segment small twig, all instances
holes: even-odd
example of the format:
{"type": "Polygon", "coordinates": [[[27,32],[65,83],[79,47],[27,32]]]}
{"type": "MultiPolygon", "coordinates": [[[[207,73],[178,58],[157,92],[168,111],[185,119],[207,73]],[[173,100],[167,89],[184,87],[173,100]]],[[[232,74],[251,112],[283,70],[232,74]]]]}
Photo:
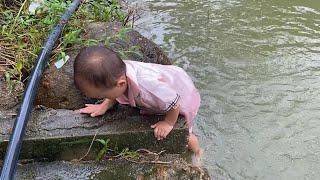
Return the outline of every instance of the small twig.
{"type": "Polygon", "coordinates": [[[36,57],[37,57],[37,54],[34,53],[30,51],[25,49],[21,49],[22,51],[30,54],[36,57]]]}
{"type": "MultiPolygon", "coordinates": [[[[14,65],[15,63],[10,59],[6,57],[2,56],[1,58],[5,60],[6,60],[7,63],[6,64],[10,65],[14,65]]],[[[0,55],[2,55],[1,52],[0,55]]]]}
{"type": "Polygon", "coordinates": [[[135,151],[138,152],[142,152],[140,151],[147,152],[149,154],[158,155],[158,154],[150,151],[146,149],[139,149],[135,151]]]}
{"type": "Polygon", "coordinates": [[[167,150],[163,150],[158,153],[156,154],[160,155],[166,151],[167,150]]]}
{"type": "Polygon", "coordinates": [[[134,27],[135,17],[134,13],[133,15],[131,27],[132,29],[134,27]]]}
{"type": "Polygon", "coordinates": [[[126,16],[124,20],[123,26],[126,26],[129,21],[130,18],[133,12],[133,11],[130,10],[126,16]]]}
{"type": "Polygon", "coordinates": [[[148,161],[145,163],[158,164],[172,164],[172,162],[171,161],[167,162],[163,161],[148,161]]]}
{"type": "MultiPolygon", "coordinates": [[[[9,44],[4,43],[0,44],[2,45],[2,48],[10,50],[11,49],[15,49],[20,48],[16,45],[12,44],[7,43],[9,44]]],[[[4,41],[4,39],[1,39],[1,41],[4,41]]]]}
{"type": "Polygon", "coordinates": [[[11,66],[11,64],[5,63],[0,63],[1,66],[11,66]]]}
{"type": "Polygon", "coordinates": [[[121,157],[126,160],[130,162],[136,163],[139,164],[145,163],[156,164],[172,164],[172,163],[170,160],[169,162],[161,161],[157,160],[159,159],[159,155],[163,153],[164,152],[166,151],[164,150],[163,150],[158,153],[156,153],[146,149],[139,149],[135,151],[138,152],[138,153],[142,151],[147,152],[147,153],[155,156],[155,159],[151,161],[144,161],[146,160],[139,161],[133,160],[128,158],[124,156],[120,156],[122,155],[120,154],[114,157],[121,157]]]}
{"type": "MultiPolygon", "coordinates": [[[[2,118],[5,118],[17,116],[17,113],[12,113],[8,112],[10,113],[0,114],[1,119],[2,118]]],[[[8,99],[7,97],[6,99],[8,99]]]]}
{"type": "Polygon", "coordinates": [[[129,159],[125,157],[122,158],[126,160],[127,160],[127,161],[139,164],[143,163],[141,162],[129,159]]]}
{"type": "Polygon", "coordinates": [[[1,53],[2,56],[6,56],[5,57],[14,59],[15,57],[10,55],[10,54],[5,53],[1,53]]]}
{"type": "Polygon", "coordinates": [[[11,34],[14,27],[16,26],[16,22],[21,13],[21,12],[27,1],[28,0],[25,0],[21,6],[17,15],[14,20],[14,22],[11,28],[9,33],[11,34]]]}
{"type": "Polygon", "coordinates": [[[121,154],[117,154],[119,155],[111,156],[104,156],[107,158],[119,158],[123,155],[121,154]]]}
{"type": "Polygon", "coordinates": [[[89,153],[92,147],[93,143],[95,140],[96,136],[99,131],[100,130],[97,130],[92,140],[88,150],[84,156],[77,160],[79,161],[83,160],[89,153]]]}
{"type": "Polygon", "coordinates": [[[137,150],[136,151],[136,152],[140,152],[143,151],[149,153],[147,154],[152,154],[158,156],[165,152],[165,150],[163,150],[158,153],[156,153],[146,149],[139,149],[137,150]]]}
{"type": "Polygon", "coordinates": [[[124,159],[130,162],[136,163],[139,164],[147,163],[152,164],[172,164],[172,162],[171,161],[167,162],[163,161],[137,161],[129,159],[125,157],[124,158],[124,159]]]}

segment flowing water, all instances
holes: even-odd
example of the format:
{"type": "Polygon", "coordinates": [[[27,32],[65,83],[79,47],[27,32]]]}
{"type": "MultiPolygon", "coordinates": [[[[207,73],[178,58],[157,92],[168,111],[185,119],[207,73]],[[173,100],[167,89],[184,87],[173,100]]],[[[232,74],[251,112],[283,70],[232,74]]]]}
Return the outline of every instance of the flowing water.
{"type": "Polygon", "coordinates": [[[176,64],[184,68],[192,77],[202,96],[202,104],[196,120],[195,133],[199,136],[202,146],[205,151],[203,161],[214,179],[319,179],[320,175],[320,37],[320,0],[193,0],[185,1],[163,0],[159,1],[150,0],[145,2],[137,1],[141,13],[141,18],[135,22],[137,30],[163,47],[176,64]]]}

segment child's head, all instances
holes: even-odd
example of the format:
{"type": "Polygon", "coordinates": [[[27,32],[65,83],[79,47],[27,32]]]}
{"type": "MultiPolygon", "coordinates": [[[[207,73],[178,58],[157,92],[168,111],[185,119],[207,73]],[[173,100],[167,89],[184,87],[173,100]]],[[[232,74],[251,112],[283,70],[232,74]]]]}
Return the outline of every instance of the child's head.
{"type": "Polygon", "coordinates": [[[105,98],[114,99],[118,97],[125,92],[127,86],[127,82],[125,74],[126,70],[126,65],[117,54],[113,51],[107,48],[100,46],[93,46],[89,47],[86,47],[80,50],[79,54],[76,56],[74,64],[74,80],[76,87],[86,95],[90,97],[97,98],[105,98]]]}

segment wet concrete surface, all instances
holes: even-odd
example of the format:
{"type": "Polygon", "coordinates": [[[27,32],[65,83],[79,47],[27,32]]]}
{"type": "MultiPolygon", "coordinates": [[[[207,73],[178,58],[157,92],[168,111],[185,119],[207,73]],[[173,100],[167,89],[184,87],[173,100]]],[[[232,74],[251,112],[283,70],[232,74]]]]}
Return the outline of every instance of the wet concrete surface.
{"type": "MultiPolygon", "coordinates": [[[[154,138],[153,131],[150,126],[157,121],[162,120],[163,116],[143,116],[139,114],[139,110],[125,106],[119,105],[117,108],[108,112],[104,116],[92,118],[86,115],[79,114],[79,112],[70,110],[58,110],[43,108],[34,109],[32,113],[31,118],[28,123],[20,157],[23,159],[34,159],[63,160],[70,160],[79,158],[87,151],[93,139],[110,139],[109,147],[121,149],[128,148],[132,150],[143,148],[155,151],[159,151],[164,150],[168,153],[182,153],[186,151],[188,129],[183,118],[180,117],[173,130],[165,140],[158,141],[154,138]]],[[[2,117],[0,120],[0,139],[3,143],[0,143],[0,157],[3,159],[13,125],[14,121],[14,117],[2,117]]],[[[97,153],[101,148],[98,142],[94,142],[92,148],[91,152],[86,159],[94,159],[97,153]]]]}
{"type": "Polygon", "coordinates": [[[206,180],[210,179],[207,170],[193,167],[184,160],[180,155],[172,154],[170,155],[165,155],[160,157],[161,162],[171,162],[168,164],[161,164],[139,163],[130,162],[123,159],[110,160],[98,162],[91,161],[79,162],[68,162],[64,161],[46,162],[37,162],[26,164],[20,164],[17,171],[16,178],[20,180],[43,179],[53,180],[62,179],[66,180],[73,179],[81,180],[84,179],[95,179],[99,180],[112,179],[152,179],[156,180],[169,179],[183,179],[206,180]]]}

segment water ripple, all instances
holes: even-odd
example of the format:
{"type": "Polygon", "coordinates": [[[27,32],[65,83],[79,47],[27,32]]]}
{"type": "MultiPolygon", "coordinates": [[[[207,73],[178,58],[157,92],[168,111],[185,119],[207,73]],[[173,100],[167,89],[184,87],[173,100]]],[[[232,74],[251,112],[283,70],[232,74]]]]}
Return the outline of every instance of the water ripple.
{"type": "Polygon", "coordinates": [[[201,142],[206,152],[204,163],[215,179],[317,179],[320,175],[320,123],[319,119],[320,101],[320,2],[316,0],[259,0],[208,0],[198,1],[148,0],[145,17],[138,21],[138,30],[161,45],[175,61],[176,65],[183,67],[190,74],[201,92],[202,102],[195,131],[200,137],[201,142]]]}

